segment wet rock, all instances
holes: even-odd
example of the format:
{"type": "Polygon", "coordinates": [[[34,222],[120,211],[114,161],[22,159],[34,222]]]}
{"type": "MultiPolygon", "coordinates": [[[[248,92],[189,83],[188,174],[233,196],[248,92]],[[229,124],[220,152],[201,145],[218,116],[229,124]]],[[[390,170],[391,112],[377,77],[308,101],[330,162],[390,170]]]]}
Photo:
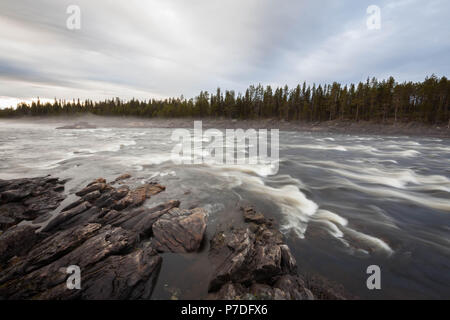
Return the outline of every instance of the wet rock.
{"type": "Polygon", "coordinates": [[[97,231],[101,229],[102,225],[98,224],[89,224],[85,226],[77,227],[61,232],[56,233],[51,236],[46,238],[29,253],[24,264],[24,272],[29,272],[54,261],[68,253],[82,244],[88,239],[94,235],[97,231]]]}
{"type": "MultiPolygon", "coordinates": [[[[140,207],[148,198],[162,192],[166,188],[154,183],[141,185],[134,189],[127,186],[114,187],[99,177],[77,193],[80,198],[67,206],[58,214],[40,232],[31,226],[15,226],[0,234],[0,299],[150,299],[162,264],[162,259],[152,245],[153,241],[143,241],[154,236],[153,225],[163,218],[177,224],[177,228],[184,228],[184,252],[196,250],[201,242],[206,224],[204,220],[206,215],[204,210],[198,209],[186,212],[178,210],[179,201],[168,201],[152,208],[140,207]],[[69,290],[66,284],[68,267],[74,265],[80,267],[82,278],[82,290],[69,290]]],[[[13,224],[19,219],[25,219],[33,212],[42,212],[55,205],[53,193],[60,189],[61,184],[58,179],[47,179],[30,183],[28,178],[15,181],[0,180],[0,192],[7,193],[0,207],[0,223],[13,224]],[[12,190],[23,190],[13,195],[6,192],[12,190]]]]}
{"type": "Polygon", "coordinates": [[[106,182],[106,179],[102,178],[97,178],[87,185],[87,187],[88,187],[94,184],[106,184],[107,180],[106,182]]]}
{"type": "Polygon", "coordinates": [[[354,296],[348,294],[342,286],[335,283],[330,282],[329,280],[318,275],[309,275],[305,280],[306,285],[314,295],[316,299],[323,300],[339,300],[354,299],[358,299],[358,297],[354,296]]]}
{"type": "Polygon", "coordinates": [[[250,294],[254,296],[256,298],[254,299],[263,300],[273,300],[274,298],[275,293],[275,289],[270,286],[270,285],[258,283],[253,283],[250,288],[249,290],[250,294]]]}
{"type": "Polygon", "coordinates": [[[257,244],[254,249],[255,256],[253,258],[252,265],[252,269],[253,275],[255,280],[264,282],[266,279],[270,279],[282,273],[281,266],[281,249],[279,245],[268,243],[264,243],[262,244],[257,244]]]}
{"type": "Polygon", "coordinates": [[[11,183],[10,181],[6,180],[4,180],[0,179],[0,190],[3,189],[11,183]]]}
{"type": "Polygon", "coordinates": [[[23,220],[27,219],[25,213],[27,210],[26,206],[20,203],[8,203],[6,204],[0,205],[0,224],[1,230],[5,230],[10,227],[18,223],[23,220]]]}
{"type": "Polygon", "coordinates": [[[157,194],[165,190],[165,187],[158,184],[146,184],[131,191],[118,201],[117,201],[113,207],[113,209],[118,210],[122,210],[129,207],[137,207],[143,204],[145,200],[156,194],[157,194]]]}
{"type": "Polygon", "coordinates": [[[305,283],[299,276],[289,275],[284,275],[277,280],[274,286],[274,290],[273,295],[274,299],[283,300],[314,300],[314,296],[310,290],[305,287],[305,283]]]}
{"type": "Polygon", "coordinates": [[[150,209],[145,208],[132,211],[125,214],[117,214],[113,212],[108,213],[103,219],[102,221],[106,221],[114,226],[120,226],[125,229],[130,230],[138,234],[142,238],[148,237],[153,234],[153,226],[155,222],[157,222],[160,217],[165,215],[173,209],[179,206],[180,202],[178,201],[170,201],[150,209]]]}
{"type": "Polygon", "coordinates": [[[209,301],[210,300],[240,300],[245,296],[247,295],[247,290],[241,285],[239,284],[227,283],[222,286],[218,292],[212,293],[208,296],[209,301]]]}
{"type": "MultiPolygon", "coordinates": [[[[81,198],[66,206],[59,215],[49,222],[43,231],[46,232],[69,229],[74,226],[86,223],[99,222],[103,224],[112,223],[125,215],[117,212],[126,212],[126,218],[122,220],[130,220],[135,217],[136,213],[130,214],[129,209],[141,207],[140,206],[149,198],[165,190],[165,187],[158,184],[153,183],[141,185],[134,189],[130,189],[127,185],[116,188],[109,184],[102,178],[98,178],[75,194],[81,198]],[[104,219],[107,215],[108,219],[104,219]],[[109,211],[112,213],[108,215],[109,211]]],[[[139,228],[138,233],[145,233],[149,227],[145,223],[139,228]]]]}
{"type": "Polygon", "coordinates": [[[2,203],[17,202],[18,202],[27,197],[31,195],[31,190],[29,189],[21,189],[19,190],[8,190],[1,193],[0,196],[2,203]]]}
{"type": "Polygon", "coordinates": [[[311,291],[307,289],[303,280],[297,273],[296,262],[288,247],[283,241],[282,236],[274,226],[272,221],[265,218],[262,214],[257,212],[252,208],[242,208],[245,221],[249,223],[248,228],[218,232],[211,241],[209,256],[214,269],[209,288],[210,294],[209,299],[266,299],[301,300],[314,298],[311,291]]]}
{"type": "Polygon", "coordinates": [[[84,281],[84,285],[86,289],[82,292],[82,299],[118,299],[122,300],[127,299],[150,299],[152,293],[162,264],[162,258],[149,249],[139,249],[124,256],[111,256],[100,263],[89,269],[88,276],[84,281]]]}
{"type": "Polygon", "coordinates": [[[130,177],[131,179],[131,175],[126,173],[127,174],[124,174],[118,177],[114,180],[114,182],[118,182],[129,179],[130,177]]]}
{"type": "Polygon", "coordinates": [[[65,187],[62,185],[58,185],[60,186],[56,186],[54,189],[53,187],[53,191],[57,192],[61,192],[65,190],[65,187]]]}
{"type": "Polygon", "coordinates": [[[36,218],[36,217],[52,211],[56,209],[63,200],[64,200],[65,196],[57,192],[49,191],[48,193],[39,195],[31,198],[26,199],[23,203],[27,208],[26,214],[32,219],[36,218]]]}
{"type": "Polygon", "coordinates": [[[248,208],[244,208],[243,211],[245,222],[252,222],[259,225],[260,224],[266,223],[267,221],[262,213],[256,212],[253,208],[249,207],[248,208]]]}
{"type": "Polygon", "coordinates": [[[83,197],[83,199],[89,202],[93,202],[93,201],[101,196],[101,192],[97,190],[92,192],[91,192],[87,194],[83,197]]]}
{"type": "Polygon", "coordinates": [[[65,181],[60,181],[58,178],[47,177],[43,177],[24,179],[2,180],[0,184],[0,230],[4,230],[24,220],[33,220],[39,217],[45,216],[58,207],[65,197],[63,193],[65,181]]]}
{"type": "Polygon", "coordinates": [[[177,208],[176,209],[172,209],[166,214],[165,214],[154,223],[152,228],[153,232],[153,245],[155,249],[161,252],[170,252],[179,253],[194,252],[199,249],[206,229],[206,211],[202,209],[198,208],[190,210],[181,210],[177,208]]]}
{"type": "Polygon", "coordinates": [[[95,183],[87,186],[87,187],[76,193],[76,195],[82,197],[92,192],[105,190],[104,189],[108,186],[107,185],[106,183],[95,183]]]}
{"type": "Polygon", "coordinates": [[[291,252],[288,246],[284,244],[282,244],[281,246],[280,244],[281,254],[281,266],[283,273],[290,274],[294,274],[294,276],[297,272],[297,266],[296,261],[291,252]]]}
{"type": "Polygon", "coordinates": [[[6,216],[0,216],[0,230],[5,230],[12,226],[16,224],[16,220],[10,217],[6,216]]]}
{"type": "Polygon", "coordinates": [[[9,229],[0,235],[0,265],[5,265],[7,261],[11,258],[15,256],[21,256],[26,254],[31,248],[39,238],[39,236],[36,232],[37,227],[26,225],[28,226],[16,226],[9,229]]]}
{"type": "Polygon", "coordinates": [[[84,199],[81,198],[71,203],[62,209],[61,212],[64,212],[72,209],[78,206],[84,202],[84,199]]]}
{"type": "MultiPolygon", "coordinates": [[[[68,266],[75,265],[79,266],[81,270],[87,270],[92,266],[110,256],[127,254],[136,245],[137,237],[132,233],[121,228],[114,228],[110,226],[106,226],[96,232],[89,238],[80,244],[77,241],[73,242],[73,237],[68,233],[64,234],[61,238],[64,244],[63,248],[71,248],[71,251],[59,257],[64,251],[60,251],[58,243],[54,241],[49,245],[43,244],[43,248],[35,247],[34,251],[47,248],[48,249],[44,254],[43,259],[33,259],[33,254],[30,259],[26,258],[19,265],[15,265],[4,271],[5,276],[0,279],[0,297],[7,299],[30,299],[40,295],[60,285],[65,284],[67,275],[64,271],[68,266]],[[52,247],[58,249],[56,254],[52,254],[52,247]],[[44,266],[37,268],[40,264],[46,264],[44,266]]],[[[100,226],[95,225],[86,227],[88,228],[87,234],[100,226]]],[[[86,236],[86,232],[81,231],[76,233],[86,236]]]]}
{"type": "Polygon", "coordinates": [[[137,249],[137,250],[122,256],[116,255],[110,256],[104,260],[90,267],[83,272],[82,290],[67,290],[66,283],[64,282],[46,291],[35,296],[34,299],[74,299],[97,300],[125,300],[150,299],[160,271],[162,263],[162,258],[149,249],[137,249]]]}
{"type": "Polygon", "coordinates": [[[61,228],[61,224],[69,220],[75,216],[91,208],[92,206],[88,201],[84,201],[86,202],[83,202],[77,206],[71,209],[61,213],[49,222],[45,228],[44,227],[43,232],[49,232],[53,230],[54,229],[61,228]]]}
{"type": "Polygon", "coordinates": [[[249,266],[254,250],[255,235],[247,229],[241,229],[232,232],[224,233],[224,232],[216,234],[214,238],[211,241],[211,246],[209,254],[211,262],[215,267],[214,276],[210,283],[209,287],[212,292],[219,290],[221,286],[228,282],[239,283],[250,282],[252,279],[252,275],[249,266]]]}

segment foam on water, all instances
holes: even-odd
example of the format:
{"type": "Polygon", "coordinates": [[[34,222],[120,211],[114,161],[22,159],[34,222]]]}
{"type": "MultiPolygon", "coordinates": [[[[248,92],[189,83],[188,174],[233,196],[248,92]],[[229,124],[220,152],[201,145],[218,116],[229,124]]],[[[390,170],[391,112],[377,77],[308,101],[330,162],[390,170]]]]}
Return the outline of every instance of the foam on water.
{"type": "Polygon", "coordinates": [[[344,238],[346,234],[350,229],[350,234],[364,240],[374,250],[381,250],[390,254],[394,251],[382,240],[348,228],[348,220],[341,216],[328,210],[319,209],[319,207],[316,203],[309,199],[300,190],[298,185],[302,183],[286,174],[277,179],[267,179],[272,183],[277,181],[296,182],[296,184],[290,184],[276,188],[268,186],[265,182],[262,177],[252,175],[253,171],[228,168],[225,170],[221,167],[213,167],[213,172],[218,175],[228,180],[228,187],[233,189],[240,187],[246,191],[270,200],[279,207],[283,217],[281,221],[281,231],[285,233],[292,233],[304,240],[309,221],[314,221],[324,226],[330,235],[341,240],[344,244],[348,245],[348,240],[344,238]]]}
{"type": "Polygon", "coordinates": [[[326,220],[340,225],[341,226],[347,226],[348,224],[348,220],[330,211],[321,209],[322,210],[318,210],[314,217],[315,219],[320,220],[326,220]]]}
{"type": "Polygon", "coordinates": [[[387,199],[391,199],[395,198],[408,201],[417,205],[431,208],[447,212],[450,212],[450,200],[415,193],[406,191],[402,191],[393,189],[383,188],[372,186],[371,188],[358,185],[346,179],[339,179],[339,183],[346,186],[358,191],[365,193],[372,196],[379,197],[387,199]]]}
{"type": "Polygon", "coordinates": [[[221,167],[211,167],[213,173],[227,180],[229,189],[240,187],[246,191],[270,200],[280,208],[284,216],[281,229],[284,231],[293,231],[298,237],[303,238],[306,230],[309,219],[315,213],[318,208],[317,204],[307,198],[296,185],[285,185],[279,188],[270,187],[266,185],[261,177],[250,174],[255,172],[245,167],[232,166],[227,168],[221,167]]]}
{"type": "Polygon", "coordinates": [[[376,251],[388,254],[388,255],[392,255],[394,252],[390,246],[384,241],[376,237],[375,237],[362,233],[350,228],[343,228],[345,229],[345,233],[349,236],[356,239],[373,250],[374,251],[376,251]]]}
{"type": "Polygon", "coordinates": [[[338,146],[330,145],[324,145],[316,144],[318,145],[304,144],[283,144],[279,146],[282,150],[291,149],[289,148],[309,149],[318,150],[339,151],[345,152],[349,150],[346,147],[337,145],[338,146]]]}
{"type": "Polygon", "coordinates": [[[269,163],[267,164],[206,164],[209,166],[214,168],[218,168],[224,172],[237,172],[245,174],[255,174],[262,177],[267,177],[272,175],[276,173],[277,164],[273,163],[269,163]]]}
{"type": "MultiPolygon", "coordinates": [[[[366,183],[379,184],[401,189],[410,189],[414,188],[417,190],[421,188],[416,186],[420,186],[427,190],[433,190],[450,191],[450,179],[444,176],[436,175],[424,175],[416,173],[413,169],[402,169],[397,167],[393,168],[388,168],[383,166],[377,167],[357,166],[345,165],[347,164],[331,161],[311,161],[310,163],[298,164],[301,166],[306,166],[323,169],[336,174],[339,176],[361,181],[366,183]]],[[[352,163],[363,163],[366,161],[360,160],[353,160],[352,163]]]]}

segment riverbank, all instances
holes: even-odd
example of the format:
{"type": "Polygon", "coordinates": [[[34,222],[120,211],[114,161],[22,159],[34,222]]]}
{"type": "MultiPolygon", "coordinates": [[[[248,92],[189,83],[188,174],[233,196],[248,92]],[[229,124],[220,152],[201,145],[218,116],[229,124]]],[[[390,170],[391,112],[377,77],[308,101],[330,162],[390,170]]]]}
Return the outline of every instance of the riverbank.
{"type": "Polygon", "coordinates": [[[157,118],[115,117],[105,117],[93,115],[81,115],[72,117],[27,117],[7,119],[0,119],[4,123],[18,123],[50,125],[62,129],[82,129],[105,128],[193,128],[193,122],[201,120],[204,129],[214,128],[221,129],[247,129],[251,128],[258,129],[277,129],[286,131],[320,132],[334,134],[371,135],[412,136],[446,138],[450,138],[450,129],[445,125],[427,125],[415,122],[403,123],[395,123],[391,122],[381,123],[362,121],[357,122],[340,120],[323,122],[299,122],[293,121],[289,122],[272,119],[260,120],[246,120],[214,119],[206,118],[202,119],[186,118],[177,118],[171,119],[157,118]]]}

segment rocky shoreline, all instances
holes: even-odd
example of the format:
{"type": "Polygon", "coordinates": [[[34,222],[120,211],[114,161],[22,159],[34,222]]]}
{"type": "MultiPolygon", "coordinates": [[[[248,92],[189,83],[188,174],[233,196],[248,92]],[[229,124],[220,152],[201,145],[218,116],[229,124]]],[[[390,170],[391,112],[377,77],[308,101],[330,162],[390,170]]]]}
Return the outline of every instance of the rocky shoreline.
{"type": "MultiPolygon", "coordinates": [[[[0,180],[0,299],[151,299],[161,268],[164,253],[196,253],[206,239],[207,213],[203,208],[179,209],[180,202],[176,200],[167,201],[152,208],[143,206],[146,200],[165,191],[165,187],[151,181],[147,182],[137,180],[126,173],[109,183],[103,178],[94,180],[76,194],[79,198],[64,208],[53,218],[50,213],[58,207],[65,198],[64,187],[65,182],[53,177],[44,177],[28,179],[0,180]],[[74,265],[81,269],[81,289],[68,290],[66,282],[68,277],[67,268],[74,265]],[[46,223],[37,227],[36,223],[46,223]]],[[[229,229],[217,232],[210,241],[209,259],[214,271],[210,281],[208,299],[232,300],[237,299],[279,299],[288,300],[315,299],[315,287],[311,291],[297,271],[296,262],[274,222],[248,207],[242,209],[246,224],[240,229],[229,229]]],[[[325,298],[343,298],[332,294],[325,298]]]]}
{"type": "Polygon", "coordinates": [[[266,219],[262,214],[257,212],[252,208],[242,208],[247,227],[218,232],[211,241],[211,246],[209,255],[215,270],[210,285],[210,299],[230,300],[239,299],[264,299],[287,300],[314,300],[314,295],[305,285],[304,280],[298,275],[296,262],[288,247],[284,242],[282,234],[273,226],[273,221],[266,219]]]}

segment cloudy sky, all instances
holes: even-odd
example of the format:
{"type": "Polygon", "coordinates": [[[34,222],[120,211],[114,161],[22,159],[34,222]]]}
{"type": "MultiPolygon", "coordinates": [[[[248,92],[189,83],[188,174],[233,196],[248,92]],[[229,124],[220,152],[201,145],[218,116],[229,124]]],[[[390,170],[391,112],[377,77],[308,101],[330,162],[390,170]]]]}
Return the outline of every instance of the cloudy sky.
{"type": "Polygon", "coordinates": [[[0,108],[38,97],[42,99],[67,98],[98,99],[112,97],[149,99],[176,96],[192,97],[202,90],[214,91],[217,87],[242,91],[250,84],[293,85],[304,82],[327,83],[334,81],[346,83],[363,81],[369,76],[384,78],[392,75],[399,81],[421,81],[427,75],[450,76],[450,0],[373,0],[369,1],[339,0],[157,0],[95,0],[0,0],[0,108]],[[81,30],[69,30],[65,24],[70,15],[66,12],[68,5],[78,5],[81,10],[81,30]],[[366,23],[369,16],[366,11],[370,4],[381,7],[381,30],[368,30],[366,23]]]}

